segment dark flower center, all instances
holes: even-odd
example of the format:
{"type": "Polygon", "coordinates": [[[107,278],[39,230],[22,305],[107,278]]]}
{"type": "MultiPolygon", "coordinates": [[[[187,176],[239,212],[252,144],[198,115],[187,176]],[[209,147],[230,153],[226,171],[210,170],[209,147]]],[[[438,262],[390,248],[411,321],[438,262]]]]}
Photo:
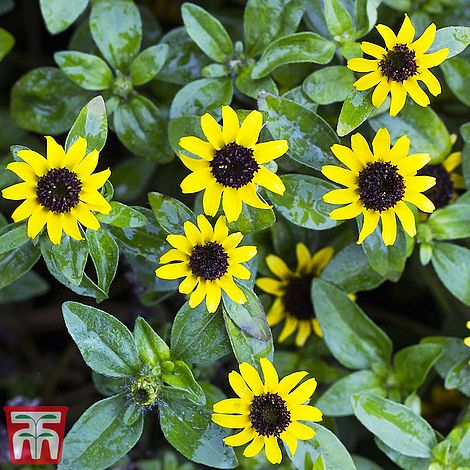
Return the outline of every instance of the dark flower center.
{"type": "Polygon", "coordinates": [[[285,310],[292,316],[300,320],[310,320],[314,318],[314,308],[311,296],[311,286],[313,275],[307,275],[300,277],[292,277],[289,281],[282,299],[285,310]]]}
{"type": "Polygon", "coordinates": [[[251,182],[255,173],[259,170],[259,166],[253,156],[254,154],[253,150],[239,145],[235,143],[230,143],[216,151],[213,159],[210,163],[212,173],[217,182],[224,186],[238,189],[251,182]]]}
{"type": "Polygon", "coordinates": [[[151,378],[142,376],[136,379],[131,379],[131,384],[126,386],[127,392],[127,397],[130,401],[134,402],[136,406],[142,410],[151,408],[157,401],[160,387],[159,383],[151,378]]]}
{"type": "Polygon", "coordinates": [[[274,436],[278,437],[284,431],[285,431],[291,422],[291,415],[286,405],[286,402],[277,394],[267,393],[253,397],[251,405],[250,419],[253,427],[257,432],[259,434],[263,436],[274,436]]]}
{"type": "Polygon", "coordinates": [[[366,167],[359,173],[358,182],[359,191],[361,200],[366,208],[372,210],[381,212],[389,209],[403,198],[405,191],[405,183],[403,178],[398,172],[398,167],[388,162],[375,162],[373,163],[368,163],[366,167]]]}
{"type": "Polygon", "coordinates": [[[418,73],[415,55],[415,52],[411,50],[404,44],[397,44],[393,49],[389,51],[383,59],[379,63],[379,68],[383,75],[388,78],[389,81],[402,82],[415,75],[418,73]]]}
{"type": "Polygon", "coordinates": [[[424,193],[434,204],[436,208],[442,208],[449,204],[454,194],[454,185],[449,174],[442,164],[438,164],[436,165],[428,164],[416,174],[421,175],[436,177],[436,184],[424,193]]]}
{"type": "Polygon", "coordinates": [[[189,261],[189,266],[193,274],[207,281],[213,281],[222,277],[227,272],[228,266],[228,256],[223,247],[218,243],[214,242],[210,242],[205,245],[196,245],[193,249],[189,261]]]}
{"type": "Polygon", "coordinates": [[[41,205],[53,212],[58,213],[63,213],[68,212],[78,204],[79,200],[79,196],[82,186],[82,184],[75,173],[66,168],[50,169],[45,175],[39,178],[37,185],[36,194],[41,205]]]}

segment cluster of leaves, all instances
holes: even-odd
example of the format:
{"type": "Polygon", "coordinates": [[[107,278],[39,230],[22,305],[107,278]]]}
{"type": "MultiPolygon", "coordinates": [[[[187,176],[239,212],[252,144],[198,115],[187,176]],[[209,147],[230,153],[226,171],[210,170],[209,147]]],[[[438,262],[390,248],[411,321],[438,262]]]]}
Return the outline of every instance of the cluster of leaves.
{"type": "MultiPolygon", "coordinates": [[[[344,422],[356,430],[360,423],[375,436],[377,447],[402,470],[470,468],[470,410],[467,402],[444,436],[421,416],[431,389],[438,383],[466,397],[470,397],[470,349],[463,344],[463,329],[470,310],[470,197],[467,191],[419,222],[415,239],[400,231],[395,246],[385,247],[378,229],[360,247],[354,242],[355,224],[335,222],[328,215],[333,207],[323,201],[323,195],[336,187],[320,175],[321,166],[338,162],[329,148],[358,128],[369,137],[379,128],[387,127],[393,141],[405,134],[411,139],[411,152],[429,153],[432,165],[444,162],[455,140],[450,132],[458,133],[457,147],[462,149],[462,176],[468,188],[470,183],[470,124],[469,120],[470,30],[470,9],[465,1],[427,0],[248,0],[245,7],[231,15],[187,2],[181,6],[182,25],[164,33],[151,9],[128,0],[40,0],[40,7],[48,31],[56,35],[76,23],[68,48],[53,54],[57,66],[31,69],[16,82],[11,91],[10,114],[17,127],[40,134],[65,135],[66,150],[80,136],[87,138],[88,150],[106,151],[108,127],[118,138],[119,159],[113,160],[111,181],[102,192],[113,208],[108,215],[98,215],[100,230],[86,230],[82,241],[65,236],[59,246],[52,245],[45,232],[32,241],[27,235],[26,222],[10,223],[0,214],[0,303],[22,301],[44,294],[48,284],[31,269],[42,258],[53,277],[73,293],[102,302],[107,298],[120,264],[130,267],[139,285],[139,302],[156,313],[166,304],[172,311],[171,323],[155,314],[150,324],[139,316],[132,331],[110,314],[82,303],[66,302],[62,307],[66,327],[92,371],[95,388],[107,397],[91,406],[75,423],[65,439],[62,468],[107,469],[133,449],[150,421],[157,418],[165,439],[188,460],[214,468],[268,468],[262,457],[249,461],[222,443],[228,433],[210,420],[212,405],[225,397],[223,390],[227,367],[246,361],[258,368],[261,356],[273,360],[281,374],[308,369],[322,386],[316,404],[327,417],[323,426],[315,424],[316,438],[303,442],[285,468],[341,470],[381,469],[374,459],[349,454],[355,443],[345,437],[344,422]],[[277,161],[286,193],[265,195],[274,209],[262,210],[244,206],[239,221],[230,224],[231,231],[241,231],[258,249],[258,256],[250,262],[252,278],[240,285],[248,301],[240,306],[224,296],[218,311],[209,315],[203,305],[193,309],[175,297],[177,282],[158,279],[154,271],[167,248],[166,235],[182,233],[183,223],[201,212],[201,197],[181,202],[179,184],[185,175],[181,162],[174,162],[182,135],[203,137],[198,120],[205,111],[220,118],[220,105],[234,103],[241,118],[251,109],[262,110],[266,123],[261,140],[286,139],[289,145],[288,155],[277,161]],[[354,90],[355,75],[345,65],[345,60],[362,55],[358,41],[371,34],[379,14],[385,24],[400,20],[407,11],[419,31],[434,20],[440,27],[433,48],[449,47],[449,59],[439,67],[445,89],[434,110],[408,102],[397,118],[388,116],[388,102],[375,110],[370,93],[354,90]],[[255,275],[270,275],[264,256],[273,252],[290,262],[298,240],[314,248],[330,244],[336,249],[332,260],[312,284],[312,301],[324,338],[311,340],[300,350],[289,343],[273,348],[279,330],[268,327],[265,312],[271,299],[254,291],[255,275]],[[380,288],[382,292],[404,278],[436,298],[446,325],[432,336],[420,331],[408,342],[408,326],[423,326],[413,320],[399,323],[384,331],[360,306],[363,293],[380,288]],[[140,378],[158,383],[158,398],[151,411],[139,406],[133,391],[140,378]],[[359,291],[359,304],[350,297],[359,291]]],[[[11,154],[1,160],[0,189],[17,181],[4,167],[9,161],[19,161],[18,150],[39,147],[31,136],[11,147],[11,154]]],[[[188,463],[181,465],[171,453],[161,461],[148,462],[149,468],[194,468],[188,463]]],[[[0,61],[15,44],[12,35],[0,27],[0,61]]],[[[0,1],[0,15],[13,5],[8,1],[0,1]]]]}

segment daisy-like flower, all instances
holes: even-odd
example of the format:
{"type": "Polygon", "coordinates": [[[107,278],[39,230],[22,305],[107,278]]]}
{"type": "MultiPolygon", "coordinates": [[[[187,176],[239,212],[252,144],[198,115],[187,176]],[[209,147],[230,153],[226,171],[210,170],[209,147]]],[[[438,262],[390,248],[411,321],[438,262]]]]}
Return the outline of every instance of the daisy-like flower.
{"type": "Polygon", "coordinates": [[[168,243],[174,247],[160,258],[160,263],[165,265],[156,269],[156,275],[163,279],[172,279],[185,278],[179,285],[179,291],[184,294],[190,294],[189,304],[191,308],[195,308],[206,298],[207,310],[211,313],[216,311],[220,303],[222,289],[234,302],[242,304],[246,302],[246,298],[243,292],[234,281],[234,277],[241,279],[250,279],[250,271],[242,264],[248,261],[256,255],[257,250],[255,246],[238,246],[244,237],[240,231],[230,234],[224,216],[219,216],[214,228],[203,214],[197,216],[197,226],[188,220],[184,224],[185,235],[173,234],[167,236],[168,243]]]}
{"type": "Polygon", "coordinates": [[[347,168],[330,165],[323,166],[322,173],[329,179],[346,187],[346,189],[333,190],[322,196],[325,202],[333,204],[347,204],[346,206],[333,210],[329,216],[334,220],[352,219],[363,213],[363,224],[357,243],[360,244],[375,230],[380,218],[382,222],[382,237],[386,246],[393,245],[396,239],[397,231],[396,215],[400,221],[406,233],[413,238],[416,234],[416,226],[414,214],[405,202],[411,203],[424,212],[433,212],[435,208],[431,200],[422,193],[435,185],[435,178],[430,176],[417,176],[417,171],[429,162],[430,155],[422,153],[408,155],[410,140],[405,136],[400,137],[392,148],[388,129],[381,128],[372,141],[373,153],[364,137],[358,133],[351,137],[352,149],[336,144],[331,147],[332,152],[347,168]]]}
{"type": "Polygon", "coordinates": [[[453,152],[440,164],[429,164],[418,171],[418,175],[425,175],[435,177],[436,181],[436,185],[424,193],[432,201],[436,208],[441,208],[446,206],[456,198],[458,190],[465,190],[465,183],[462,175],[456,172],[456,168],[460,166],[462,161],[461,152],[453,152]]]}
{"type": "Polygon", "coordinates": [[[376,28],[385,41],[385,48],[369,42],[361,42],[361,48],[363,52],[375,58],[374,59],[356,58],[348,60],[347,67],[356,72],[369,72],[354,83],[356,90],[365,90],[376,86],[372,96],[372,102],[375,107],[380,107],[391,92],[390,115],[394,116],[398,114],[405,104],[407,93],[419,105],[424,107],[430,104],[429,98],[417,81],[422,81],[432,95],[436,96],[441,93],[441,86],[438,80],[429,69],[442,63],[446,58],[449,52],[448,47],[429,54],[425,54],[433,43],[436,32],[436,24],[432,24],[425,30],[422,36],[414,41],[415,30],[408,16],[406,16],[397,36],[387,25],[378,24],[376,28]]]}
{"type": "Polygon", "coordinates": [[[295,454],[298,440],[309,440],[315,435],[315,431],[299,421],[311,421],[318,422],[322,420],[322,412],[316,408],[307,404],[316,389],[317,382],[313,377],[298,385],[308,373],[303,371],[293,373],[280,380],[274,367],[268,359],[262,358],[260,362],[264,377],[264,384],[255,368],[246,362],[239,365],[240,373],[233,371],[228,376],[230,385],[239,398],[226,399],[214,404],[212,420],[220,426],[228,428],[243,429],[240,433],[224,438],[224,442],[231,446],[240,446],[250,442],[242,454],[247,457],[252,457],[258,454],[264,447],[267,459],[273,464],[279,464],[282,459],[282,453],[278,441],[279,437],[288,447],[291,454],[295,454]]]}
{"type": "Polygon", "coordinates": [[[192,171],[181,183],[182,193],[194,193],[204,190],[203,205],[205,214],[215,216],[219,208],[221,199],[223,210],[229,222],[237,221],[242,209],[242,202],[255,208],[268,209],[272,206],[265,203],[257,194],[257,184],[275,193],[282,195],[286,189],[281,179],[264,165],[286,153],[288,148],[287,140],[279,140],[257,143],[262,126],[262,114],[258,111],[253,111],[246,117],[241,126],[236,113],[230,106],[222,106],[223,128],[210,114],[204,114],[201,118],[201,128],[208,142],[192,136],[180,138],[179,145],[184,149],[200,157],[196,159],[180,154],[181,162],[192,171]]]}
{"type": "Polygon", "coordinates": [[[297,330],[295,342],[298,347],[303,346],[313,330],[320,338],[322,334],[318,321],[315,317],[311,294],[311,286],[313,278],[319,276],[322,271],[332,258],[334,251],[332,247],[326,247],[318,251],[312,256],[308,248],[302,243],[298,243],[296,247],[297,261],[297,267],[295,271],[291,271],[285,262],[280,258],[274,255],[266,256],[266,263],[271,271],[280,279],[278,280],[266,277],[257,279],[256,285],[264,291],[276,297],[267,315],[267,321],[271,327],[285,320],[284,326],[279,337],[279,342],[283,342],[297,330]]]}
{"type": "Polygon", "coordinates": [[[24,181],[2,190],[3,198],[24,201],[12,214],[12,218],[16,222],[28,219],[27,235],[34,239],[47,223],[47,233],[52,243],[59,244],[61,240],[63,231],[72,238],[79,240],[83,239],[77,222],[88,228],[95,230],[100,229],[100,224],[93,212],[108,214],[112,207],[98,191],[110,177],[110,169],[93,174],[98,162],[99,154],[96,149],[86,155],[87,141],[82,136],[76,140],[67,152],[52,137],[47,136],[47,158],[32,150],[26,149],[18,151],[17,155],[24,161],[8,163],[7,167],[24,181]]]}

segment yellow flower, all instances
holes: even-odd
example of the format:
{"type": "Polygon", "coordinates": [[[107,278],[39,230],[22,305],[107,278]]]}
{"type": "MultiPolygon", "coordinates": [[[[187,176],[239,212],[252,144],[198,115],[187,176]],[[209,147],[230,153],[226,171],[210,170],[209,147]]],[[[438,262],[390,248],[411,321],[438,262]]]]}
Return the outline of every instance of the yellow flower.
{"type": "Polygon", "coordinates": [[[396,239],[397,230],[396,217],[397,215],[406,233],[413,238],[417,234],[414,214],[405,202],[413,204],[424,212],[433,212],[435,208],[433,203],[421,193],[435,185],[435,178],[428,176],[416,176],[417,171],[429,162],[430,158],[428,154],[420,153],[408,156],[410,141],[406,136],[400,137],[391,149],[389,130],[380,128],[372,141],[373,153],[364,137],[358,133],[351,137],[352,149],[336,144],[331,147],[332,152],[348,169],[332,165],[323,166],[322,173],[329,179],[346,187],[346,189],[333,190],[323,196],[325,202],[333,204],[347,204],[346,206],[333,210],[329,216],[334,220],[342,220],[355,218],[362,213],[364,217],[361,231],[357,243],[361,244],[376,228],[380,218],[382,221],[382,237],[385,245],[393,245],[396,239]]]}
{"type": "Polygon", "coordinates": [[[247,457],[252,457],[258,454],[264,447],[267,459],[273,464],[279,464],[282,459],[282,453],[278,441],[278,437],[287,445],[292,455],[296,452],[297,440],[308,440],[315,436],[315,431],[299,421],[311,421],[318,422],[322,420],[322,412],[315,407],[306,404],[315,391],[317,383],[313,377],[297,386],[308,373],[304,371],[292,373],[279,381],[278,375],[274,367],[268,359],[262,358],[260,362],[264,377],[264,384],[255,368],[247,363],[239,364],[240,375],[237,371],[232,371],[228,376],[231,387],[239,398],[229,398],[214,404],[212,419],[215,423],[223,427],[243,429],[240,433],[224,438],[224,442],[231,446],[240,446],[252,441],[244,450],[243,455],[247,457]]]}
{"type": "MultiPolygon", "coordinates": [[[[470,337],[468,337],[464,339],[464,343],[469,347],[470,347],[470,337]]],[[[468,321],[466,325],[469,330],[470,330],[470,321],[468,321]]]]}
{"type": "Polygon", "coordinates": [[[47,136],[47,159],[35,151],[27,149],[18,151],[17,155],[24,161],[8,163],[7,167],[24,181],[2,190],[3,198],[15,200],[26,200],[12,213],[12,218],[16,222],[29,218],[27,231],[29,238],[35,238],[47,223],[47,233],[52,243],[59,244],[62,237],[62,230],[71,237],[78,240],[83,238],[77,223],[94,230],[100,229],[100,224],[92,211],[108,214],[112,207],[98,191],[110,177],[110,169],[92,174],[98,164],[99,154],[96,149],[86,155],[87,142],[85,138],[79,137],[67,152],[51,137],[47,136]]]}
{"type": "Polygon", "coordinates": [[[417,81],[422,81],[432,95],[436,96],[441,93],[441,86],[438,80],[429,69],[442,63],[446,58],[449,52],[448,47],[429,54],[424,54],[432,46],[436,32],[436,24],[432,24],[425,30],[422,36],[414,41],[415,30],[408,16],[406,16],[397,36],[388,26],[380,24],[375,27],[384,39],[386,48],[367,42],[361,42],[361,48],[363,52],[375,58],[373,59],[355,58],[349,60],[347,66],[352,70],[358,72],[369,72],[354,83],[356,90],[365,90],[376,86],[372,96],[372,102],[375,107],[380,107],[391,92],[390,115],[394,116],[398,114],[405,104],[407,93],[419,105],[424,107],[430,104],[429,98],[417,81]]]}
{"type": "Polygon", "coordinates": [[[179,291],[184,294],[191,294],[189,304],[191,308],[195,308],[206,298],[207,310],[211,313],[216,311],[220,303],[222,290],[236,303],[246,303],[246,298],[242,290],[238,287],[233,278],[250,279],[250,271],[241,264],[248,261],[255,256],[257,250],[255,246],[238,246],[244,237],[241,232],[229,234],[224,215],[220,216],[213,228],[205,216],[201,214],[197,218],[198,227],[190,221],[184,222],[184,229],[185,235],[172,234],[167,236],[168,243],[174,247],[160,258],[160,263],[165,265],[156,269],[156,275],[163,279],[174,279],[186,277],[179,285],[179,291]]]}
{"type": "Polygon", "coordinates": [[[281,195],[285,192],[285,187],[281,179],[264,165],[286,153],[288,146],[286,140],[257,143],[262,126],[262,113],[252,110],[240,126],[236,112],[229,106],[222,106],[223,128],[210,114],[204,114],[201,118],[201,128],[208,142],[192,136],[180,138],[179,145],[184,149],[200,157],[196,159],[180,154],[181,160],[186,167],[192,171],[181,183],[182,193],[194,193],[204,190],[203,205],[205,214],[215,216],[219,208],[221,197],[223,210],[229,222],[237,221],[242,209],[242,203],[258,208],[267,209],[271,207],[258,197],[257,185],[262,186],[271,191],[281,195]]]}
{"type": "Polygon", "coordinates": [[[453,152],[440,164],[428,164],[419,171],[417,175],[424,175],[436,177],[436,185],[424,193],[432,201],[436,208],[441,208],[447,206],[457,195],[456,190],[465,190],[465,183],[462,175],[454,171],[462,162],[461,152],[453,152]]]}
{"type": "Polygon", "coordinates": [[[319,276],[333,255],[333,248],[326,247],[318,251],[312,256],[308,248],[302,243],[298,243],[296,247],[297,261],[297,269],[293,273],[282,259],[274,255],[266,256],[266,262],[269,268],[280,280],[269,278],[259,278],[255,284],[262,290],[276,297],[267,315],[267,321],[271,327],[285,319],[284,327],[279,337],[279,342],[282,342],[297,330],[295,343],[299,347],[303,346],[313,330],[318,336],[322,336],[320,326],[315,316],[311,295],[312,278],[319,276]]]}

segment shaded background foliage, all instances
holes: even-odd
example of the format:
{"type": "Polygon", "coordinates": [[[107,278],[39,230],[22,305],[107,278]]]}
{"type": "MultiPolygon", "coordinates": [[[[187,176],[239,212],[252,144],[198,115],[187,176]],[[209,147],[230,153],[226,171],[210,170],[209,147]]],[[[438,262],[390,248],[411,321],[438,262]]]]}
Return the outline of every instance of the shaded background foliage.
{"type": "MultiPolygon", "coordinates": [[[[157,44],[168,44],[170,48],[160,48],[162,66],[155,64],[156,78],[133,82],[138,95],[128,95],[128,81],[112,79],[90,91],[70,81],[58,67],[67,67],[67,55],[58,51],[73,50],[103,56],[118,71],[121,58],[100,53],[90,33],[87,2],[83,2],[83,12],[70,28],[53,36],[46,30],[38,2],[0,0],[0,26],[15,36],[16,44],[0,65],[0,187],[7,187],[13,180],[4,167],[10,160],[9,147],[18,143],[39,151],[44,147],[40,134],[54,134],[62,141],[83,105],[100,93],[114,113],[100,165],[111,167],[115,199],[129,205],[148,207],[147,193],[153,191],[177,198],[192,207],[201,203],[181,194],[182,165],[175,158],[178,137],[198,132],[198,115],[232,101],[241,109],[257,109],[256,97],[260,89],[284,96],[319,114],[340,135],[352,129],[335,125],[344,100],[348,98],[352,73],[342,70],[343,82],[334,90],[321,88],[328,80],[318,74],[336,51],[334,41],[320,50],[328,56],[275,68],[262,63],[224,64],[224,51],[212,50],[206,56],[182,29],[181,1],[138,1],[143,27],[141,51],[157,44]],[[185,52],[177,65],[179,48],[185,52]]],[[[87,407],[101,398],[77,349],[66,330],[60,311],[63,301],[84,299],[56,281],[41,258],[32,271],[0,291],[0,401],[67,404],[70,408],[68,424],[74,423],[87,407]]],[[[358,267],[361,279],[350,281],[347,261],[368,262],[362,251],[351,243],[355,225],[347,225],[332,242],[338,251],[347,250],[325,272],[322,278],[350,292],[359,290],[357,304],[390,336],[396,353],[428,336],[462,336],[462,326],[470,314],[468,293],[452,295],[438,278],[439,258],[423,267],[416,247],[404,268],[406,245],[402,239],[401,256],[391,255],[386,270],[383,258],[378,257],[379,268],[358,267]]],[[[175,315],[184,302],[183,296],[174,293],[175,285],[163,284],[152,275],[164,247],[143,242],[144,249],[134,254],[132,243],[127,243],[125,230],[111,227],[110,231],[120,242],[119,266],[107,298],[99,306],[132,328],[138,315],[146,318],[167,341],[175,315]]],[[[430,149],[431,157],[438,163],[451,151],[450,132],[458,136],[453,149],[461,149],[470,138],[468,127],[470,99],[465,79],[470,73],[469,50],[443,65],[438,75],[445,91],[431,105],[445,125],[432,122],[431,112],[412,111],[402,116],[405,127],[430,149]]],[[[379,8],[379,20],[396,30],[407,10],[420,33],[432,20],[440,27],[470,24],[470,8],[465,0],[387,0],[379,8]]],[[[289,222],[295,202],[272,199],[278,218],[275,230],[255,233],[253,238],[260,248],[260,272],[266,272],[261,256],[274,251],[292,261],[290,238],[306,241],[311,247],[321,247],[331,241],[331,232],[307,230],[289,222]]],[[[275,350],[281,372],[304,367],[312,370],[324,390],[353,369],[368,369],[332,358],[324,342],[315,340],[299,352],[290,345],[275,350]]],[[[452,429],[468,400],[458,390],[444,391],[442,378],[432,369],[421,392],[425,417],[444,436],[452,429]]],[[[314,31],[331,41],[336,31],[323,17],[320,0],[298,1],[298,13],[292,13],[285,31],[272,31],[268,41],[248,44],[257,60],[275,38],[298,31],[314,31]]],[[[143,437],[120,466],[131,469],[131,463],[158,457],[163,468],[183,468],[183,457],[173,455],[155,420],[147,420],[143,437]]],[[[370,441],[374,438],[351,415],[327,422],[351,452],[369,457],[385,468],[396,468],[370,441]]],[[[243,39],[244,1],[195,1],[220,20],[235,45],[243,39]]],[[[299,160],[294,153],[279,163],[283,172],[318,178],[319,158],[337,138],[332,134],[308,144],[312,161],[299,160]]],[[[224,356],[215,369],[201,360],[194,372],[197,379],[209,381],[227,392],[226,375],[233,366],[233,356],[224,356]]],[[[296,106],[268,96],[259,103],[271,121],[267,128],[274,135],[283,131],[277,120],[281,115],[296,114],[296,106]]],[[[370,138],[376,128],[396,126],[386,114],[375,114],[364,131],[370,138]]],[[[337,34],[351,34],[351,40],[341,41],[344,57],[356,47],[353,42],[369,30],[355,36],[344,29],[337,34]]],[[[451,279],[453,266],[442,260],[440,277],[451,279]]],[[[0,210],[6,220],[15,205],[1,199],[0,210]]],[[[467,232],[464,237],[435,236],[442,241],[460,237],[459,245],[470,248],[467,232]]],[[[285,184],[302,185],[302,179],[288,175],[283,177],[285,184]]],[[[256,220],[262,228],[271,227],[272,220],[256,220]]],[[[345,64],[340,53],[333,59],[336,66],[345,64]]],[[[327,132],[313,125],[307,130],[312,133],[327,132]]],[[[156,237],[162,244],[165,234],[159,229],[156,237]]],[[[264,469],[262,461],[245,464],[264,469]]],[[[350,13],[355,2],[343,1],[350,13]]],[[[48,25],[51,30],[64,27],[53,23],[48,25]]],[[[369,247],[372,257],[377,255],[376,247],[369,247]]],[[[149,209],[143,213],[153,221],[149,209]]],[[[426,243],[425,232],[420,241],[426,243]]],[[[86,270],[92,267],[89,259],[86,270]]]]}

